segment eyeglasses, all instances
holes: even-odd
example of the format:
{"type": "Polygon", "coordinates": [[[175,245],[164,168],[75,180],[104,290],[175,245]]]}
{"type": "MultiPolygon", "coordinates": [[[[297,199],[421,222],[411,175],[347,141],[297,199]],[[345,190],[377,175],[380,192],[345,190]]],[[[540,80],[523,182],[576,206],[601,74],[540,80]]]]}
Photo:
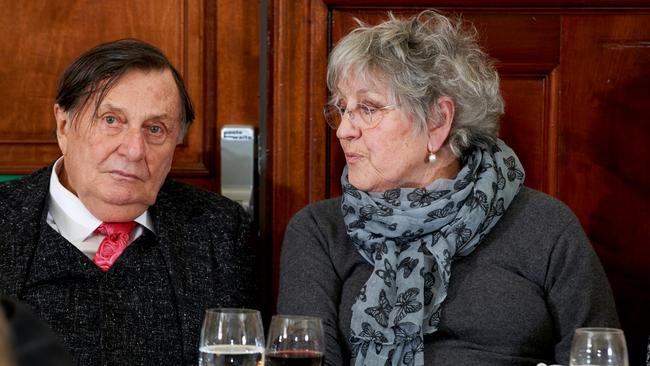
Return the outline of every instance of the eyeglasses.
{"type": "Polygon", "coordinates": [[[399,105],[389,105],[382,107],[374,107],[361,103],[357,103],[356,107],[353,109],[342,108],[335,104],[327,104],[323,110],[326,122],[333,129],[338,129],[345,115],[347,114],[349,120],[354,122],[356,126],[362,129],[369,129],[377,126],[381,120],[383,115],[382,112],[388,110],[397,108],[399,105]],[[355,114],[359,114],[361,123],[356,124],[355,118],[355,114]]]}

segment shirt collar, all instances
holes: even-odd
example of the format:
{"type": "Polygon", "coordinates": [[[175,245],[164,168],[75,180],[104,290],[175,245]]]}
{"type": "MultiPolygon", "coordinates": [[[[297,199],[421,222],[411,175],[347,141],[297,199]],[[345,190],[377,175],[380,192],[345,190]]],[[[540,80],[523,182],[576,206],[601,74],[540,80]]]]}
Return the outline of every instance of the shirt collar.
{"type": "MultiPolygon", "coordinates": [[[[77,241],[81,241],[89,237],[102,222],[92,215],[77,196],[64,187],[57,176],[60,174],[64,157],[60,157],[54,164],[50,180],[49,196],[50,200],[49,211],[62,236],[77,241]]],[[[136,222],[155,233],[151,216],[147,210],[142,214],[133,220],[136,222]]]]}

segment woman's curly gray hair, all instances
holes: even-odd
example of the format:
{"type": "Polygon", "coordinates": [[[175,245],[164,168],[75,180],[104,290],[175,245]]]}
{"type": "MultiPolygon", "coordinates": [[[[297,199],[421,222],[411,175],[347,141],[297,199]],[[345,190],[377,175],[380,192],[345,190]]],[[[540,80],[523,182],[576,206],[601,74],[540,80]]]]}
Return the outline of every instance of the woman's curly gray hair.
{"type": "Polygon", "coordinates": [[[496,140],[498,134],[499,120],[504,108],[499,88],[499,77],[492,60],[477,44],[477,32],[474,26],[459,19],[451,19],[429,9],[410,19],[399,19],[389,13],[389,20],[376,26],[370,26],[360,22],[358,27],[340,41],[331,52],[327,72],[327,82],[331,95],[331,103],[337,103],[341,94],[339,87],[344,79],[354,76],[365,82],[381,81],[388,85],[390,98],[409,114],[418,125],[417,132],[425,132],[428,122],[440,121],[437,99],[442,96],[450,97],[455,102],[455,116],[447,142],[452,152],[459,157],[468,149],[476,146],[485,148],[496,140]]]}

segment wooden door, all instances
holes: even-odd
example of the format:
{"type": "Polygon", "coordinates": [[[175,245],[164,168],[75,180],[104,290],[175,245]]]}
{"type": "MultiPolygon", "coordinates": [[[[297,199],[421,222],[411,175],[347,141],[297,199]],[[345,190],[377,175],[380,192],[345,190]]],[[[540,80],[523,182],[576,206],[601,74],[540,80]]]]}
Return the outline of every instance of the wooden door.
{"type": "Polygon", "coordinates": [[[650,118],[650,4],[644,1],[567,0],[531,1],[376,1],[305,1],[275,0],[272,6],[272,59],[269,122],[271,154],[270,174],[272,185],[270,196],[274,261],[277,265],[284,228],[292,215],[308,203],[340,194],[339,180],[343,162],[335,136],[326,127],[320,110],[326,101],[325,66],[328,50],[355,25],[354,17],[372,23],[386,19],[387,9],[406,16],[427,8],[437,8],[445,12],[457,13],[474,22],[482,36],[482,43],[490,55],[498,60],[497,67],[502,77],[502,91],[507,105],[500,135],[519,155],[527,172],[526,185],[555,196],[567,203],[578,216],[602,261],[610,279],[634,365],[644,361],[650,326],[650,219],[650,118]]]}

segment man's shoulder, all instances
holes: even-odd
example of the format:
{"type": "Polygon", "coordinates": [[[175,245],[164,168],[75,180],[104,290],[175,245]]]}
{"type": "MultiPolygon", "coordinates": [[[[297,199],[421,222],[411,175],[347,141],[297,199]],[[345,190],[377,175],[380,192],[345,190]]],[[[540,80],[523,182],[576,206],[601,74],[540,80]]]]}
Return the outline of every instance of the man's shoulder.
{"type": "Polygon", "coordinates": [[[168,178],[160,189],[157,200],[156,205],[171,209],[177,214],[184,214],[192,216],[199,215],[209,215],[213,216],[230,215],[240,215],[243,210],[240,205],[229,199],[215,192],[210,191],[182,182],[168,178]]]}
{"type": "Polygon", "coordinates": [[[51,167],[45,167],[21,178],[0,183],[0,205],[12,207],[25,207],[25,201],[36,200],[40,201],[46,196],[49,185],[49,181],[51,172],[51,167]]]}

